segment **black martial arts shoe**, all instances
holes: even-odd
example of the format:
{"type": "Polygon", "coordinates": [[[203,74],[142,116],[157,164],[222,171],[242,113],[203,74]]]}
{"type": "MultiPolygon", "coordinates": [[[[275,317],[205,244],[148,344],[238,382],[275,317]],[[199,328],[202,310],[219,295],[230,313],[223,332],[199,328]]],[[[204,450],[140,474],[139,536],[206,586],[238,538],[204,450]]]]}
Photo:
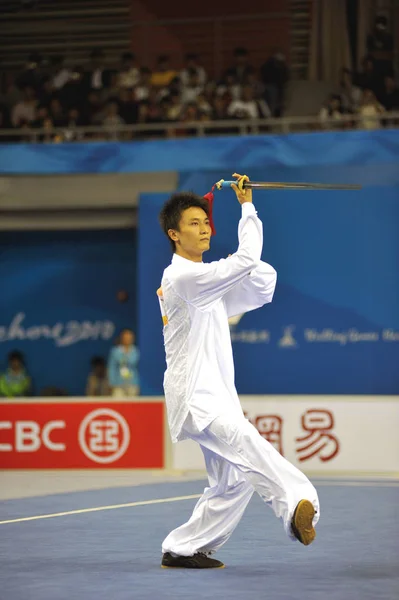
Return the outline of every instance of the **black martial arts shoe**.
{"type": "Polygon", "coordinates": [[[161,565],[162,568],[180,568],[193,569],[222,568],[225,566],[222,562],[211,558],[204,553],[199,552],[191,556],[174,556],[168,552],[163,554],[161,565]]]}
{"type": "Polygon", "coordinates": [[[315,514],[315,510],[312,503],[307,500],[301,500],[297,505],[294,512],[291,523],[291,529],[296,538],[304,545],[309,545],[314,541],[316,534],[313,524],[313,519],[315,514]]]}

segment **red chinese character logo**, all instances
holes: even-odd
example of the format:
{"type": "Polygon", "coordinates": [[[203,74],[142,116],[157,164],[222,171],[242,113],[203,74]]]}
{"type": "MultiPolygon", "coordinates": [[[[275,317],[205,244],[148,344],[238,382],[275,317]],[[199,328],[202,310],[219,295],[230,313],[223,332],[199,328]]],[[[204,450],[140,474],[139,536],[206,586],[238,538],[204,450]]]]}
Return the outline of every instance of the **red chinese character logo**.
{"type": "Polygon", "coordinates": [[[330,411],[321,409],[313,409],[307,411],[302,415],[301,422],[302,428],[308,433],[301,437],[296,438],[298,445],[297,452],[299,456],[299,461],[302,462],[311,458],[316,455],[319,455],[319,459],[324,462],[331,460],[338,454],[340,446],[337,438],[331,432],[334,426],[334,419],[333,415],[330,411]]]}
{"type": "Polygon", "coordinates": [[[253,423],[259,432],[261,436],[271,443],[280,454],[283,455],[282,436],[282,426],[283,422],[280,416],[272,415],[261,415],[256,417],[255,421],[253,423]]]}

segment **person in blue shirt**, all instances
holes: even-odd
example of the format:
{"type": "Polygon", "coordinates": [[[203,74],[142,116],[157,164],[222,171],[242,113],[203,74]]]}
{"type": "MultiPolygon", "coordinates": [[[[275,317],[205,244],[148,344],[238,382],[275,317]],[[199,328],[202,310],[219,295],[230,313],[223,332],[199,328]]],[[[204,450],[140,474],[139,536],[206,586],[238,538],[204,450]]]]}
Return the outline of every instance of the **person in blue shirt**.
{"type": "Polygon", "coordinates": [[[119,337],[118,345],[111,349],[108,361],[108,380],[112,390],[112,397],[133,397],[139,395],[139,377],[138,373],[139,351],[135,344],[135,336],[132,330],[128,329],[123,329],[119,337]]]}

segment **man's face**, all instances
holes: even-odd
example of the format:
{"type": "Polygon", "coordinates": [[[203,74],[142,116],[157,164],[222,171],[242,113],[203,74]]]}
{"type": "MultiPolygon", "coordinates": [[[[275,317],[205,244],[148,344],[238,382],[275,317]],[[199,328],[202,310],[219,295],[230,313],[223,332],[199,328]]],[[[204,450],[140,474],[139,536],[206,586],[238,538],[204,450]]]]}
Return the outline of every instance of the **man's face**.
{"type": "Polygon", "coordinates": [[[199,257],[204,252],[210,249],[210,245],[211,229],[209,219],[207,215],[203,209],[199,207],[190,207],[182,212],[179,224],[179,230],[169,230],[172,239],[175,241],[177,251],[181,250],[185,255],[199,257]]]}

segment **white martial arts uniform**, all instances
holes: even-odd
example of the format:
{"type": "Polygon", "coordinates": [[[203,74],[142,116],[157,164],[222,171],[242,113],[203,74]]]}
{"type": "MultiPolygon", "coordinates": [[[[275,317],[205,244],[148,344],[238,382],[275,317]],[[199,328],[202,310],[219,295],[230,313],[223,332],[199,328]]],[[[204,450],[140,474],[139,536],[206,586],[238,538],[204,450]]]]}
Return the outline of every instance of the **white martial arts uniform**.
{"type": "Polygon", "coordinates": [[[311,500],[316,510],[314,525],[319,517],[319,504],[316,490],[306,477],[277,452],[273,446],[259,434],[255,427],[244,417],[234,383],[234,366],[228,318],[260,307],[272,300],[276,282],[276,272],[270,265],[260,260],[263,242],[262,224],[252,203],[242,204],[242,215],[238,228],[239,246],[237,252],[228,258],[208,263],[190,261],[174,254],[171,265],[164,270],[160,300],[164,323],[164,338],[167,367],[164,378],[164,387],[170,431],[173,443],[189,437],[199,443],[204,455],[209,482],[189,521],[169,534],[162,544],[162,551],[187,556],[200,552],[214,552],[227,541],[238,523],[255,490],[282,520],[287,534],[293,540],[290,524],[295,507],[301,498],[311,500]]]}

